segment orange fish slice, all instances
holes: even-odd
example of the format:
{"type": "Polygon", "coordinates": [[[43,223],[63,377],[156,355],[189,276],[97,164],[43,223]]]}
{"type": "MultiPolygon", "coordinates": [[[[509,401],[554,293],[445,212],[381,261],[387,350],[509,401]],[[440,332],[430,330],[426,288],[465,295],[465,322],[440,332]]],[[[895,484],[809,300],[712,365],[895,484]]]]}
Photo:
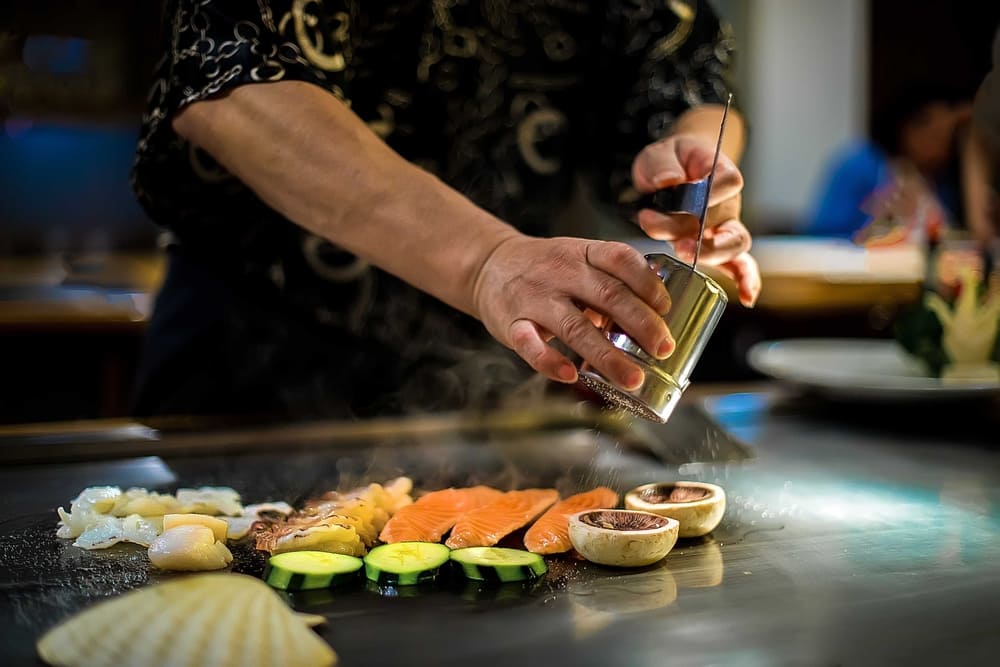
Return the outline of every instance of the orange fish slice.
{"type": "Polygon", "coordinates": [[[539,554],[554,554],[569,551],[572,547],[569,537],[569,516],[578,512],[595,509],[614,508],[618,502],[617,493],[605,487],[598,487],[592,490],[571,496],[557,503],[542,515],[526,533],[524,539],[524,544],[529,551],[539,554]]]}
{"type": "Polygon", "coordinates": [[[477,546],[492,546],[505,536],[530,522],[558,500],[558,493],[553,489],[529,489],[507,492],[501,497],[462,516],[454,527],[446,545],[452,548],[459,548],[477,546]]]}
{"type": "Polygon", "coordinates": [[[385,525],[379,536],[381,542],[390,543],[409,541],[438,542],[445,533],[454,526],[458,519],[470,511],[487,504],[503,496],[504,492],[485,486],[478,486],[467,488],[449,488],[429,493],[421,497],[415,502],[399,509],[385,525]]]}

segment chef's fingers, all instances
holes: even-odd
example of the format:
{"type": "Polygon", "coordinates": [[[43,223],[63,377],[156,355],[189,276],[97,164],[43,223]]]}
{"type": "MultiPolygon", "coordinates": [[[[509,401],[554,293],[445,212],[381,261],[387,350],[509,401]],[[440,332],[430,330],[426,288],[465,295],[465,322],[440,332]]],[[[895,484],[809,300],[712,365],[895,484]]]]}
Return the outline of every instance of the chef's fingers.
{"type": "MultiPolygon", "coordinates": [[[[697,238],[699,227],[699,222],[696,216],[683,214],[665,215],[651,209],[641,209],[637,217],[637,221],[639,225],[648,236],[655,239],[672,241],[684,238],[697,238]]],[[[714,206],[710,207],[706,216],[706,229],[740,217],[742,205],[742,194],[738,192],[731,197],[714,206]]]]}
{"type": "MultiPolygon", "coordinates": [[[[656,190],[706,178],[711,171],[715,152],[715,145],[697,137],[680,134],[646,146],[633,161],[632,176],[634,186],[640,192],[648,193],[656,190]]],[[[710,205],[715,205],[733,196],[742,190],[743,178],[739,168],[724,154],[720,153],[710,196],[710,205]]]]}
{"type": "MultiPolygon", "coordinates": [[[[570,360],[546,342],[546,331],[533,322],[525,319],[517,319],[510,326],[509,333],[512,349],[536,371],[552,380],[565,383],[575,383],[578,378],[576,368],[570,360]]],[[[547,339],[551,339],[550,333],[547,339]]]]}
{"type": "MultiPolygon", "coordinates": [[[[586,302],[591,308],[604,313],[612,313],[615,324],[627,333],[651,356],[658,358],[666,358],[672,352],[675,344],[670,332],[661,314],[655,311],[622,282],[614,277],[602,272],[593,272],[573,292],[574,298],[586,302]]],[[[652,270],[645,269],[655,277],[652,270]]]]}
{"type": "Polygon", "coordinates": [[[734,280],[738,287],[739,300],[745,307],[753,307],[756,303],[762,288],[762,280],[756,260],[749,253],[745,253],[728,262],[717,266],[717,269],[734,280]]]}
{"type": "Polygon", "coordinates": [[[645,147],[634,160],[632,166],[632,180],[635,188],[640,192],[646,193],[687,182],[697,180],[701,176],[695,175],[689,177],[672,141],[661,141],[645,147]]]}
{"type": "MultiPolygon", "coordinates": [[[[710,193],[710,206],[715,206],[737,195],[742,191],[744,183],[741,171],[735,163],[723,153],[720,152],[710,193]]],[[[707,178],[712,169],[714,157],[714,144],[711,148],[710,152],[706,152],[707,145],[684,141],[679,143],[678,150],[681,155],[681,161],[686,165],[687,173],[702,174],[697,178],[707,178]]]]}
{"type": "MultiPolygon", "coordinates": [[[[752,239],[749,231],[739,220],[731,219],[706,232],[699,256],[699,261],[709,265],[720,265],[733,260],[738,256],[748,252],[752,245],[752,239]]],[[[689,263],[693,261],[697,244],[697,238],[685,237],[674,242],[675,255],[689,263]]]]}
{"type": "MultiPolygon", "coordinates": [[[[598,296],[605,295],[616,299],[635,294],[662,316],[670,309],[670,297],[663,283],[650,267],[648,262],[641,253],[627,244],[614,242],[588,244],[586,248],[586,260],[592,266],[598,269],[610,279],[597,285],[600,290],[598,296]]],[[[587,305],[600,307],[603,312],[608,313],[603,308],[606,303],[603,299],[601,303],[588,303],[587,305]]]]}
{"type": "Polygon", "coordinates": [[[583,314],[580,310],[568,302],[554,303],[543,316],[537,318],[541,325],[549,329],[565,344],[612,382],[628,390],[639,388],[644,378],[641,368],[629,359],[625,353],[613,346],[607,338],[583,314]]]}

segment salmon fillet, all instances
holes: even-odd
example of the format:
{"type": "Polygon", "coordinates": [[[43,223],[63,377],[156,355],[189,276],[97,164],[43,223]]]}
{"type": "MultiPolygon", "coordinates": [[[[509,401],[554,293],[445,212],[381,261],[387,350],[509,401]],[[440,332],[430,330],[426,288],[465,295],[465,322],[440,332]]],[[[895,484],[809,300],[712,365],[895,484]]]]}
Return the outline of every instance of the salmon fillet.
{"type": "Polygon", "coordinates": [[[451,549],[476,546],[492,546],[505,536],[529,523],[558,500],[558,493],[553,489],[529,489],[508,492],[490,503],[469,512],[459,519],[446,543],[451,549]]]}
{"type": "Polygon", "coordinates": [[[568,531],[568,519],[570,515],[587,510],[614,508],[618,502],[617,493],[605,487],[597,488],[571,496],[557,503],[542,515],[526,533],[524,539],[525,546],[529,551],[539,554],[554,554],[569,551],[572,547],[568,531]]]}
{"type": "Polygon", "coordinates": [[[410,541],[439,542],[444,534],[453,527],[460,517],[503,496],[504,492],[485,486],[478,486],[467,488],[450,488],[432,492],[421,497],[415,502],[398,510],[385,525],[379,536],[380,541],[387,543],[410,541]]]}

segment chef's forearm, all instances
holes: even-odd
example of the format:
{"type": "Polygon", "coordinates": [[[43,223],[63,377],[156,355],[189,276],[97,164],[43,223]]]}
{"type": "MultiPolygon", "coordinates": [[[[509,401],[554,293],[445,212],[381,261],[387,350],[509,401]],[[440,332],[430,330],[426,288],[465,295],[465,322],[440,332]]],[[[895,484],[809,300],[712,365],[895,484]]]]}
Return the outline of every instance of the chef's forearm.
{"type": "Polygon", "coordinates": [[[514,229],[483,210],[427,172],[407,162],[380,140],[347,106],[327,92],[311,84],[291,81],[238,87],[226,96],[193,104],[176,116],[173,125],[178,134],[204,149],[258,194],[267,204],[297,224],[321,236],[465,312],[476,315],[471,294],[480,267],[500,242],[517,234],[514,229]]]}
{"type": "MultiPolygon", "coordinates": [[[[673,134],[683,133],[696,135],[709,140],[714,144],[717,140],[724,109],[724,105],[708,104],[689,109],[677,119],[673,127],[673,134]]],[[[745,124],[740,114],[735,109],[730,108],[726,123],[725,133],[723,137],[722,150],[733,162],[738,164],[742,156],[745,145],[745,124]]]]}

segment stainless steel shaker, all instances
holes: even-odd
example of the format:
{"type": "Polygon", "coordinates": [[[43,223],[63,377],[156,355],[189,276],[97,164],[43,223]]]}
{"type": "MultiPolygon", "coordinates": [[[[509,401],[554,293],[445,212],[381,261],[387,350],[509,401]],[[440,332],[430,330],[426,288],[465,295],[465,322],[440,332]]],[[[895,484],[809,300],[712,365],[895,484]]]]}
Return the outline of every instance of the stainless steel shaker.
{"type": "Polygon", "coordinates": [[[671,309],[664,318],[676,342],[674,353],[666,360],[658,360],[645,353],[638,344],[615,324],[609,323],[604,332],[612,344],[631,356],[644,370],[644,379],[640,387],[631,391],[617,387],[597,372],[585,366],[581,369],[580,380],[610,403],[653,421],[666,422],[689,383],[689,378],[717,324],[728,301],[725,291],[713,280],[696,269],[701,248],[710,198],[732,96],[726,100],[711,170],[705,179],[661,189],[651,194],[637,195],[632,201],[622,202],[635,209],[649,208],[668,215],[679,213],[695,215],[699,218],[699,229],[693,263],[689,265],[671,256],[659,253],[645,255],[646,259],[665,285],[671,297],[671,309]]]}
{"type": "Polygon", "coordinates": [[[665,422],[678,403],[694,368],[725,309],[728,299],[724,289],[712,279],[691,266],[667,254],[656,253],[645,256],[650,266],[662,280],[671,297],[672,306],[664,318],[677,344],[673,354],[662,361],[647,354],[632,338],[613,322],[605,327],[604,332],[612,344],[628,354],[644,371],[644,381],[639,388],[629,391],[616,386],[586,364],[580,374],[581,382],[600,395],[609,403],[656,422],[665,422]]]}

